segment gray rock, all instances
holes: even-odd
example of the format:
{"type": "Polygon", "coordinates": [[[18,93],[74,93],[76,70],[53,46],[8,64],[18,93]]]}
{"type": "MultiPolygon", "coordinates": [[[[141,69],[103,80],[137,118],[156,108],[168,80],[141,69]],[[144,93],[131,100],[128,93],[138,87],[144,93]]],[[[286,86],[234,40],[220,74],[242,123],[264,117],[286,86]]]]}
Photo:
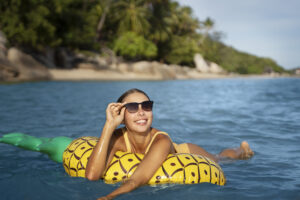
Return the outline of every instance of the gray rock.
{"type": "Polygon", "coordinates": [[[107,59],[104,57],[97,56],[94,58],[98,65],[101,69],[108,69],[109,68],[109,64],[107,59]]]}
{"type": "Polygon", "coordinates": [[[144,61],[139,61],[141,62],[136,62],[131,65],[132,67],[132,72],[136,73],[145,74],[149,74],[153,75],[155,72],[153,67],[152,62],[144,61]]]}
{"type": "Polygon", "coordinates": [[[300,75],[300,68],[297,68],[293,70],[293,73],[296,75],[300,75]]]}
{"type": "Polygon", "coordinates": [[[65,48],[57,48],[54,53],[54,62],[57,67],[65,69],[69,69],[74,68],[74,56],[68,52],[65,48]]]}
{"type": "Polygon", "coordinates": [[[73,57],[73,61],[75,68],[84,69],[102,70],[105,70],[109,68],[109,66],[106,59],[98,55],[92,56],[87,57],[81,54],[78,54],[73,57]]]}
{"type": "Polygon", "coordinates": [[[18,80],[18,78],[19,74],[20,74],[18,69],[14,66],[6,59],[4,59],[0,58],[0,81],[14,81],[18,80]]]}
{"type": "Polygon", "coordinates": [[[16,79],[21,80],[46,80],[50,79],[50,73],[49,73],[47,68],[43,65],[37,61],[31,56],[22,52],[15,48],[11,48],[8,50],[7,57],[9,63],[17,69],[19,73],[16,79]]]}
{"type": "Polygon", "coordinates": [[[170,65],[170,66],[174,71],[176,74],[176,76],[181,76],[179,77],[185,76],[187,75],[187,71],[191,68],[190,67],[184,66],[174,65],[170,65]]]}
{"type": "Polygon", "coordinates": [[[176,79],[176,75],[175,70],[172,69],[172,68],[165,64],[163,64],[159,69],[159,73],[160,73],[163,79],[171,80],[176,79]]]}
{"type": "Polygon", "coordinates": [[[194,60],[196,67],[196,69],[200,72],[205,73],[209,73],[216,74],[225,73],[226,71],[221,67],[217,64],[213,62],[207,61],[205,61],[203,57],[198,53],[194,55],[194,60]]]}
{"type": "Polygon", "coordinates": [[[6,59],[6,52],[7,50],[5,45],[7,41],[5,36],[3,32],[0,30],[0,59],[6,59]]]}
{"type": "Polygon", "coordinates": [[[210,72],[209,71],[209,67],[208,65],[204,59],[201,54],[198,53],[194,55],[194,62],[196,66],[196,69],[201,72],[206,73],[210,72]]]}
{"type": "Polygon", "coordinates": [[[35,58],[39,58],[37,59],[48,68],[53,69],[57,67],[55,64],[55,50],[52,48],[47,47],[46,49],[45,47],[45,51],[44,55],[39,54],[35,56],[37,57],[35,58]]]}
{"type": "Polygon", "coordinates": [[[122,63],[118,63],[116,66],[112,67],[111,68],[111,69],[115,69],[121,72],[122,73],[127,73],[131,71],[131,68],[129,63],[121,62],[122,63]]]}
{"type": "Polygon", "coordinates": [[[76,68],[81,69],[85,69],[96,70],[98,67],[99,66],[93,63],[80,63],[76,65],[76,68]]]}
{"type": "Polygon", "coordinates": [[[118,71],[124,74],[129,73],[133,73],[137,75],[149,75],[155,77],[160,77],[160,79],[176,79],[176,71],[180,71],[181,70],[179,66],[173,67],[175,66],[169,66],[165,64],[161,64],[161,63],[155,61],[151,62],[147,61],[138,61],[140,62],[130,63],[122,62],[118,63],[117,68],[118,71]]]}
{"type": "Polygon", "coordinates": [[[212,73],[218,74],[225,73],[225,70],[222,68],[217,64],[213,62],[209,62],[208,64],[209,68],[209,72],[212,73]]]}

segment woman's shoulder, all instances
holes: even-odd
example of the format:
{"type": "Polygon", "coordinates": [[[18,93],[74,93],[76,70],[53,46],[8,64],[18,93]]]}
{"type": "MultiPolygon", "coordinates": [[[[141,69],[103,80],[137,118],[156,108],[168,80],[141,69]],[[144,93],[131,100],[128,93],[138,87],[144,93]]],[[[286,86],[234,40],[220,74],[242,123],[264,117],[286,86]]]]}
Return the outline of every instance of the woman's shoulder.
{"type": "Polygon", "coordinates": [[[157,143],[161,146],[161,145],[166,146],[170,145],[171,148],[169,153],[175,153],[175,150],[172,144],[173,143],[172,140],[169,135],[166,132],[156,129],[151,130],[153,131],[152,141],[150,145],[157,143]]]}
{"type": "Polygon", "coordinates": [[[119,128],[115,130],[112,136],[112,139],[114,142],[115,147],[119,150],[124,151],[127,149],[123,147],[125,147],[124,137],[123,130],[125,128],[119,128]]]}
{"type": "Polygon", "coordinates": [[[165,135],[169,137],[168,133],[164,131],[162,131],[158,129],[154,128],[152,128],[152,131],[153,135],[158,135],[156,136],[161,135],[165,135]]]}
{"type": "Polygon", "coordinates": [[[152,140],[155,141],[163,139],[166,139],[172,141],[170,137],[167,132],[162,131],[154,128],[152,128],[152,140]]]}

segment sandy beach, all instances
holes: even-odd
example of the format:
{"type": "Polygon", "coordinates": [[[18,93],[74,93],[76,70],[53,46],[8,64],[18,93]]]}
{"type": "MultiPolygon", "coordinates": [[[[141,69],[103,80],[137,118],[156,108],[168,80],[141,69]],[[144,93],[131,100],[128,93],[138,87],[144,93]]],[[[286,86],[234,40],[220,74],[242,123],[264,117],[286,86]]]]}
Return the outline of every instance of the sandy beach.
{"type": "MultiPolygon", "coordinates": [[[[51,76],[51,80],[60,81],[82,81],[89,80],[94,81],[92,80],[99,81],[138,81],[149,80],[153,81],[162,80],[168,80],[161,74],[152,74],[138,73],[130,72],[122,73],[117,71],[109,70],[104,70],[82,69],[50,69],[49,71],[51,76]]],[[[201,73],[191,73],[185,76],[179,75],[173,78],[173,80],[201,79],[213,79],[236,78],[266,78],[287,77],[291,76],[286,74],[284,75],[273,74],[255,75],[249,75],[227,74],[223,74],[201,73]]]]}
{"type": "Polygon", "coordinates": [[[72,69],[68,70],[60,69],[51,69],[49,70],[51,77],[52,80],[63,81],[70,81],[91,80],[98,80],[109,81],[130,80],[162,80],[162,77],[158,75],[137,74],[128,72],[129,73],[121,73],[116,71],[108,70],[104,70],[82,69],[72,69]]]}

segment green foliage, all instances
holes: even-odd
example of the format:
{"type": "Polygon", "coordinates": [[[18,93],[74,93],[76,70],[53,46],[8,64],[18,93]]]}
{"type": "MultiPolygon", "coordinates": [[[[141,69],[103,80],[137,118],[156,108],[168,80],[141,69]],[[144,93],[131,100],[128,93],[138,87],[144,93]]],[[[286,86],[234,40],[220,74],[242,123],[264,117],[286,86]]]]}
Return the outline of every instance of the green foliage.
{"type": "Polygon", "coordinates": [[[157,52],[157,48],[154,43],[150,42],[152,41],[147,40],[142,36],[138,36],[136,33],[132,32],[129,32],[125,33],[115,41],[113,49],[114,49],[114,51],[128,59],[143,58],[152,58],[156,56],[157,52]]]}
{"type": "Polygon", "coordinates": [[[166,61],[170,63],[188,65],[193,66],[193,58],[195,54],[199,52],[199,48],[196,41],[192,38],[181,36],[174,36],[171,41],[170,50],[166,57],[166,61]]]}
{"type": "Polygon", "coordinates": [[[171,13],[172,13],[171,9],[171,5],[168,1],[156,2],[154,1],[152,4],[152,8],[150,12],[151,13],[149,19],[150,25],[151,23],[149,35],[146,36],[156,44],[167,41],[170,35],[172,35],[171,25],[172,21],[171,13]]]}
{"type": "Polygon", "coordinates": [[[83,9],[84,5],[83,1],[75,0],[67,0],[63,1],[57,0],[52,1],[42,0],[12,0],[10,1],[1,1],[0,4],[1,15],[0,26],[8,39],[10,45],[30,47],[40,50],[47,46],[53,47],[62,46],[66,46],[72,48],[92,48],[94,44],[93,40],[95,36],[95,27],[98,21],[99,15],[96,11],[97,7],[92,3],[88,4],[85,9],[83,9]]]}
{"type": "Polygon", "coordinates": [[[55,33],[56,29],[54,25],[49,22],[48,18],[51,14],[49,8],[46,7],[46,0],[36,1],[38,0],[21,1],[23,0],[12,0],[10,1],[1,1],[0,4],[1,15],[0,26],[3,31],[6,35],[10,44],[13,45],[26,45],[38,48],[40,48],[45,45],[54,46],[60,43],[61,41],[60,39],[55,37],[55,33]]]}
{"type": "Polygon", "coordinates": [[[226,46],[221,42],[208,37],[204,41],[201,46],[200,49],[201,54],[203,55],[205,59],[215,62],[222,66],[226,71],[231,72],[235,72],[241,74],[258,74],[267,73],[271,71],[282,73],[286,71],[270,58],[261,58],[247,53],[241,52],[231,47],[226,46]]]}
{"type": "Polygon", "coordinates": [[[283,68],[269,58],[262,58],[238,51],[231,47],[224,45],[220,40],[220,34],[212,31],[214,27],[214,21],[210,18],[200,21],[194,17],[192,8],[185,6],[181,6],[178,2],[170,0],[83,0],[11,0],[7,1],[3,0],[0,3],[0,28],[5,34],[11,46],[29,47],[40,51],[45,47],[64,47],[75,50],[99,51],[101,47],[111,45],[114,51],[125,58],[130,60],[149,59],[155,59],[163,62],[193,66],[193,54],[200,52],[206,60],[212,61],[220,65],[227,71],[245,74],[253,73],[258,74],[272,71],[277,72],[284,72],[283,68]]]}
{"type": "Polygon", "coordinates": [[[114,13],[114,17],[113,17],[118,23],[118,34],[121,34],[130,31],[134,32],[138,34],[146,35],[148,33],[150,25],[148,21],[149,15],[149,10],[145,5],[145,1],[143,0],[125,0],[121,1],[116,1],[114,5],[113,9],[118,11],[114,13]]]}
{"type": "Polygon", "coordinates": [[[94,49],[98,47],[98,45],[95,45],[96,29],[97,24],[100,15],[99,11],[99,7],[96,2],[90,2],[78,0],[65,0],[63,1],[59,0],[55,0],[48,4],[52,11],[51,17],[49,19],[53,25],[54,23],[57,30],[56,31],[56,37],[62,39],[61,46],[65,46],[71,48],[94,49]]]}

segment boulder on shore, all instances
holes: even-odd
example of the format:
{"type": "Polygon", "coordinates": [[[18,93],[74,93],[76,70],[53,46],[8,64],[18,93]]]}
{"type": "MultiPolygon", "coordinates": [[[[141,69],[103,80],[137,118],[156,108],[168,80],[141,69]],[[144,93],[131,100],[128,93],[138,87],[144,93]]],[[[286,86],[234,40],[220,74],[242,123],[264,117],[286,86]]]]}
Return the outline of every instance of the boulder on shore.
{"type": "Polygon", "coordinates": [[[6,55],[6,45],[5,47],[6,41],[7,41],[5,36],[1,31],[0,29],[0,59],[5,59],[6,55]]]}
{"type": "Polygon", "coordinates": [[[51,78],[50,74],[47,68],[39,62],[35,60],[32,56],[28,55],[15,48],[11,48],[7,50],[6,45],[7,40],[4,34],[0,31],[0,81],[16,81],[39,80],[47,80],[51,78]]]}
{"type": "Polygon", "coordinates": [[[128,63],[124,62],[118,63],[117,68],[118,71],[124,74],[131,73],[138,74],[136,75],[146,74],[155,77],[159,77],[159,79],[164,80],[176,79],[176,75],[175,68],[165,64],[160,63],[156,61],[151,61],[153,62],[147,61],[138,61],[140,62],[128,63]]]}
{"type": "Polygon", "coordinates": [[[19,74],[20,74],[18,69],[14,66],[6,59],[0,58],[0,81],[11,81],[18,80],[18,78],[19,74]]]}
{"type": "Polygon", "coordinates": [[[202,73],[211,73],[216,74],[225,73],[225,70],[217,64],[213,62],[205,61],[201,54],[198,53],[194,55],[194,60],[196,67],[197,70],[202,73]]]}
{"type": "Polygon", "coordinates": [[[15,48],[10,48],[7,53],[7,64],[6,69],[9,68],[17,70],[18,73],[15,73],[16,77],[13,78],[18,81],[33,80],[47,80],[51,78],[50,73],[49,73],[47,68],[43,65],[37,61],[31,56],[22,52],[15,48]]]}
{"type": "MultiPolygon", "coordinates": [[[[55,51],[48,50],[45,54],[27,54],[15,48],[11,48],[4,51],[4,58],[0,57],[0,81],[20,81],[43,80],[48,80],[54,78],[52,71],[58,67],[66,70],[60,72],[66,77],[68,71],[74,75],[74,70],[77,69],[81,73],[86,72],[81,78],[77,72],[75,79],[102,79],[109,80],[110,74],[115,77],[114,80],[119,78],[123,80],[140,80],[144,79],[155,80],[192,79],[195,79],[220,75],[225,74],[225,70],[215,63],[204,60],[200,54],[196,54],[194,57],[196,68],[171,64],[166,64],[155,61],[126,62],[116,57],[102,57],[97,54],[90,56],[88,56],[81,54],[70,53],[63,49],[59,49],[58,51],[63,59],[55,63],[55,51]],[[62,65],[57,65],[59,62],[62,65]]],[[[58,80],[64,80],[61,75],[58,80]]],[[[59,70],[54,72],[58,74],[59,70]]]]}
{"type": "Polygon", "coordinates": [[[217,64],[213,62],[208,62],[209,69],[210,73],[218,74],[223,73],[225,73],[225,70],[217,64]]]}
{"type": "Polygon", "coordinates": [[[203,73],[208,73],[209,71],[209,67],[208,65],[204,59],[201,54],[198,53],[194,55],[194,60],[196,67],[197,70],[203,73]]]}

